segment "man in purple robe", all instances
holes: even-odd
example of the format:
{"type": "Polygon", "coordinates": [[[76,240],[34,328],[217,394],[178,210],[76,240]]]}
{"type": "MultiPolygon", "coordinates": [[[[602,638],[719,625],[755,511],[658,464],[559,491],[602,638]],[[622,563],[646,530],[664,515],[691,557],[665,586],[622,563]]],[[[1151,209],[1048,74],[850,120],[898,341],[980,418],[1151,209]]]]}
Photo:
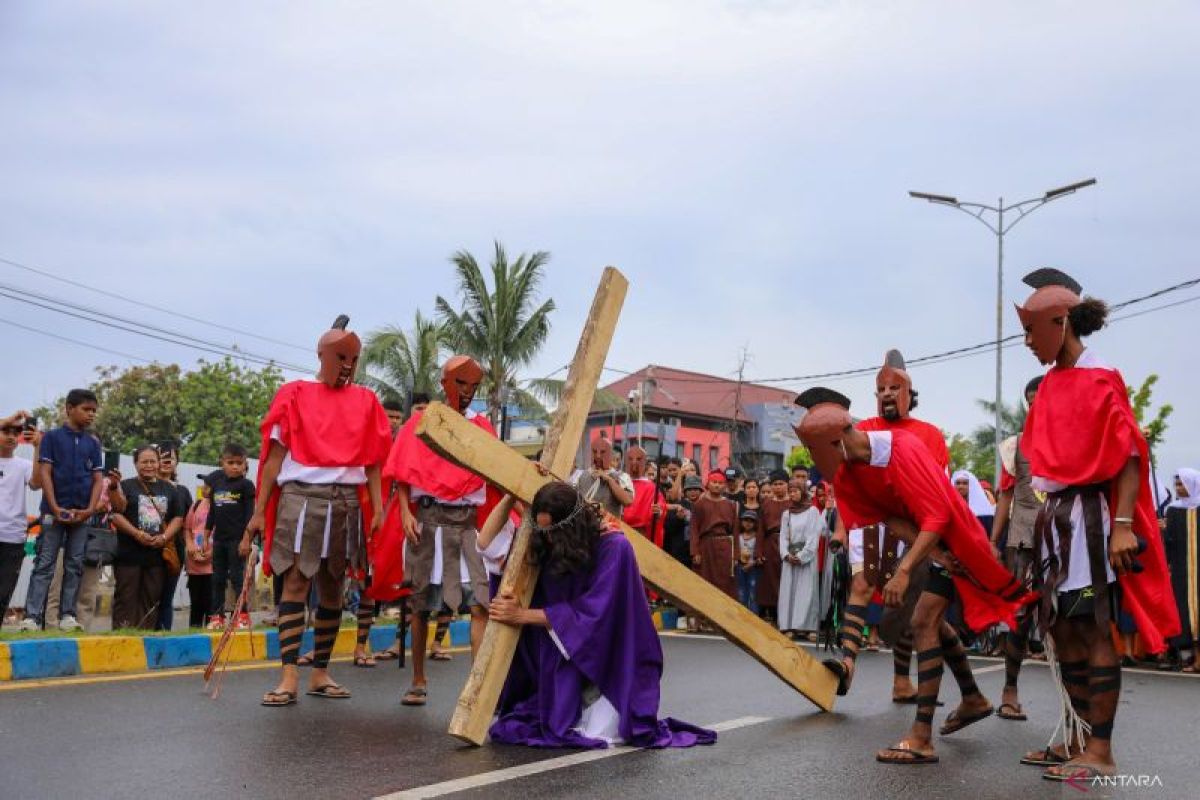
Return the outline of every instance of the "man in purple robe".
{"type": "Polygon", "coordinates": [[[647,604],[632,546],[620,531],[604,525],[600,512],[567,483],[552,482],[537,492],[530,509],[534,521],[529,558],[542,569],[529,608],[522,608],[510,593],[493,598],[489,611],[491,620],[524,626],[490,734],[494,742],[542,747],[604,748],[613,743],[658,748],[714,743],[717,733],[673,719],[657,719],[664,656],[647,604]]]}

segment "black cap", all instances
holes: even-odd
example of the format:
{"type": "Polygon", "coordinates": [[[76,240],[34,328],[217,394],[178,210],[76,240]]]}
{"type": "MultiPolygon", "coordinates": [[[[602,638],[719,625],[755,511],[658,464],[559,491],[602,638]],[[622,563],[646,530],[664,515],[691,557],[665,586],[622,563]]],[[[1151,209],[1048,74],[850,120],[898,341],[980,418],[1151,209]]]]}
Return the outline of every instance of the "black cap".
{"type": "Polygon", "coordinates": [[[758,520],[758,515],[756,511],[748,508],[744,508],[741,512],[739,516],[740,519],[758,520]]]}
{"type": "Polygon", "coordinates": [[[809,410],[817,405],[825,403],[833,403],[849,410],[851,403],[850,399],[834,390],[823,387],[816,387],[803,391],[795,400],[795,404],[809,410]]]}
{"type": "Polygon", "coordinates": [[[689,474],[684,477],[682,488],[685,491],[693,489],[703,490],[704,486],[702,480],[696,475],[689,474]]]}
{"type": "Polygon", "coordinates": [[[1060,270],[1053,268],[1039,268],[1029,273],[1022,279],[1025,284],[1034,290],[1050,286],[1062,286],[1077,294],[1081,294],[1083,290],[1081,285],[1073,278],[1060,270]]]}
{"type": "Polygon", "coordinates": [[[736,467],[728,467],[723,471],[727,480],[732,481],[743,476],[741,470],[736,467]]]}

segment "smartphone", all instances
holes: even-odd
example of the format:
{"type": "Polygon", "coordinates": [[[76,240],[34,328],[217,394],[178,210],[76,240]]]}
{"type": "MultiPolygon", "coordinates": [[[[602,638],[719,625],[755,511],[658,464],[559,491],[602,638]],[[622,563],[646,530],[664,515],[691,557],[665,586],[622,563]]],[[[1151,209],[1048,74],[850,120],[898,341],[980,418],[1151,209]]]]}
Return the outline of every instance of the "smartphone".
{"type": "Polygon", "coordinates": [[[110,472],[119,470],[120,458],[120,451],[114,450],[105,450],[104,457],[103,469],[106,474],[110,472]]]}
{"type": "Polygon", "coordinates": [[[28,416],[24,418],[23,429],[26,431],[36,431],[38,426],[38,418],[35,416],[28,416]]]}

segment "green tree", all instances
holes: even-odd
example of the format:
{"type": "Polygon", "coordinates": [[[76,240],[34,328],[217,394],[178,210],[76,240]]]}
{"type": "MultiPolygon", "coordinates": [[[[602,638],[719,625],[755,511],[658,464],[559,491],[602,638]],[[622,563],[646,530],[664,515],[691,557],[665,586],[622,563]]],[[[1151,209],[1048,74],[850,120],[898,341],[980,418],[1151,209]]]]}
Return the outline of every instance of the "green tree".
{"type": "MultiPolygon", "coordinates": [[[[142,444],[172,441],[180,443],[182,460],[200,463],[216,463],[226,442],[238,442],[255,454],[260,437],[259,426],[282,379],[282,373],[274,366],[257,369],[247,368],[228,357],[218,362],[201,361],[195,370],[186,372],[177,364],[153,364],[122,369],[112,366],[97,368],[97,378],[89,387],[97,396],[100,405],[94,429],[106,448],[128,453],[142,444]]],[[[59,423],[65,399],[60,397],[53,408],[40,409],[38,414],[48,425],[59,423]]]]}
{"type": "Polygon", "coordinates": [[[371,388],[385,401],[389,400],[406,403],[413,393],[422,392],[435,397],[440,381],[440,368],[447,338],[445,327],[435,320],[424,316],[417,310],[411,327],[407,332],[396,326],[389,326],[372,332],[367,336],[362,355],[363,374],[362,383],[371,388]]]}
{"type": "Polygon", "coordinates": [[[261,436],[259,427],[282,380],[282,374],[278,368],[271,366],[260,369],[245,368],[228,357],[216,363],[201,361],[198,369],[184,374],[181,391],[182,430],[177,434],[183,443],[180,456],[183,460],[199,463],[216,463],[225,444],[231,442],[245,446],[254,457],[257,453],[261,436]]]}
{"type": "Polygon", "coordinates": [[[547,339],[550,328],[549,317],[556,306],[551,298],[537,305],[538,289],[550,256],[544,250],[522,255],[510,263],[502,245],[497,240],[490,268],[492,277],[490,288],[475,257],[463,249],[450,257],[459,281],[460,302],[457,309],[443,297],[436,297],[436,313],[446,327],[448,340],[453,349],[478,359],[486,375],[481,390],[487,398],[488,413],[494,425],[498,422],[501,406],[506,400],[519,402],[522,393],[515,376],[516,370],[531,363],[547,339]]]}
{"type": "MultiPolygon", "coordinates": [[[[966,452],[968,456],[966,464],[958,467],[968,469],[981,479],[987,479],[997,486],[998,476],[994,476],[995,466],[995,413],[996,405],[994,401],[980,399],[975,402],[988,416],[989,423],[977,426],[970,435],[971,448],[966,452]]],[[[1028,410],[1023,402],[1012,406],[1002,403],[1000,407],[1001,429],[1001,440],[1017,434],[1023,429],[1028,410]]]]}
{"type": "Polygon", "coordinates": [[[1150,404],[1154,387],[1160,377],[1156,374],[1150,374],[1136,390],[1131,386],[1127,388],[1135,416],[1152,450],[1163,442],[1168,427],[1167,420],[1173,412],[1173,406],[1169,404],[1164,404],[1150,417],[1150,404]]]}
{"type": "Polygon", "coordinates": [[[789,473],[798,467],[802,467],[812,469],[813,463],[810,452],[802,445],[796,445],[790,452],[785,461],[785,465],[789,473]]]}

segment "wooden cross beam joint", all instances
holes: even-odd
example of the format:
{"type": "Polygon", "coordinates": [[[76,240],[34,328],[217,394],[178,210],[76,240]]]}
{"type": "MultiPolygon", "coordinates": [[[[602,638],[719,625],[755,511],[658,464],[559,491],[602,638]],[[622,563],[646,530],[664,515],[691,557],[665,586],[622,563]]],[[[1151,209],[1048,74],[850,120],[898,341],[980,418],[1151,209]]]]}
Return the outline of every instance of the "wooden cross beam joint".
{"type": "MultiPolygon", "coordinates": [[[[629,527],[621,525],[635,552],[642,578],[662,594],[710,620],[728,638],[825,711],[832,710],[837,684],[836,677],[803,649],[629,527]]],[[[564,475],[572,468],[628,284],[618,271],[609,266],[604,272],[567,378],[562,397],[548,433],[541,462],[551,474],[564,475]]],[[[540,487],[551,481],[530,462],[441,403],[433,403],[426,409],[415,433],[440,455],[471,470],[499,488],[528,503],[540,487]]],[[[459,739],[477,745],[484,743],[521,631],[515,626],[490,622],[452,717],[449,732],[459,739]]],[[[528,519],[515,536],[499,591],[510,592],[528,607],[539,572],[528,560],[530,531],[528,519]]]]}

